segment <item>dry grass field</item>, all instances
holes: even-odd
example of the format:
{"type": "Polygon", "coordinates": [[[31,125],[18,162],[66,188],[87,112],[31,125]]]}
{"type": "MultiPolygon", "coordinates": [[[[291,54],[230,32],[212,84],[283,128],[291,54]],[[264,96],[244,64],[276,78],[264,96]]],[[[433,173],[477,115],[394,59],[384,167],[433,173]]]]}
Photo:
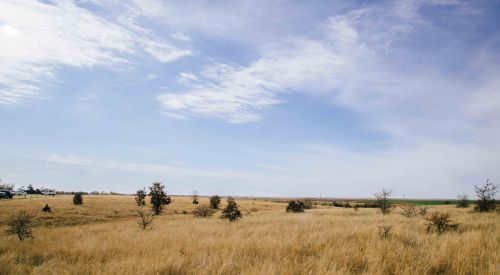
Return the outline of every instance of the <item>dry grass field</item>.
{"type": "MultiPolygon", "coordinates": [[[[421,216],[409,219],[399,215],[397,209],[385,217],[373,209],[349,209],[320,206],[299,214],[285,213],[286,204],[261,200],[237,200],[244,216],[242,220],[232,223],[219,219],[220,212],[209,218],[197,218],[190,214],[193,208],[189,197],[175,197],[162,215],[155,217],[153,229],[145,232],[137,227],[135,213],[136,208],[133,196],[85,196],[83,206],[73,206],[71,196],[60,196],[53,198],[40,198],[0,201],[0,225],[4,228],[7,217],[19,210],[26,210],[36,215],[33,239],[21,242],[11,236],[1,236],[0,241],[0,274],[500,274],[500,218],[497,213],[483,214],[473,213],[467,209],[458,209],[452,206],[433,206],[430,210],[448,211],[460,226],[459,230],[438,235],[425,233],[425,221],[421,216]],[[377,227],[384,224],[393,226],[392,238],[382,239],[377,235],[377,227]],[[40,211],[46,202],[51,206],[52,213],[47,214],[40,211]]],[[[208,198],[200,198],[200,204],[208,204],[208,198]]]]}

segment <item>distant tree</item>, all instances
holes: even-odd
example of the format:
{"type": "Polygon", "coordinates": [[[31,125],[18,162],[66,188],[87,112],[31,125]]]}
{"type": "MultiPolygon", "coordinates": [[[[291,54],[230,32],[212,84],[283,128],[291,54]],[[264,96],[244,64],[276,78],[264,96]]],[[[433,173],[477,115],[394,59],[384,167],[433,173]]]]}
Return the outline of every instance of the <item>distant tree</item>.
{"type": "Polygon", "coordinates": [[[165,190],[164,191],[165,186],[164,186],[159,182],[154,182],[150,188],[150,191],[149,196],[151,197],[150,202],[152,206],[153,211],[155,215],[159,215],[160,214],[162,210],[164,205],[167,205],[171,203],[171,198],[167,196],[165,190]]]}
{"type": "Polygon", "coordinates": [[[51,209],[47,203],[42,209],[42,212],[46,212],[50,213],[51,211],[51,209]]]}
{"type": "Polygon", "coordinates": [[[147,230],[152,228],[153,218],[152,211],[145,208],[144,206],[140,206],[137,210],[138,219],[137,223],[140,229],[141,228],[143,230],[147,230]]]}
{"type": "Polygon", "coordinates": [[[76,192],[73,197],[73,201],[74,205],[82,205],[83,203],[83,196],[82,192],[76,192]]]}
{"type": "Polygon", "coordinates": [[[192,198],[192,202],[193,204],[197,204],[199,203],[198,200],[198,193],[195,189],[193,192],[192,198]]]}
{"type": "Polygon", "coordinates": [[[32,185],[30,185],[32,184],[28,185],[26,192],[28,194],[36,194],[36,193],[32,185]]]}
{"type": "Polygon", "coordinates": [[[383,188],[381,192],[375,194],[376,199],[379,206],[379,208],[382,214],[386,215],[387,214],[391,211],[393,206],[390,203],[390,196],[392,192],[392,191],[384,189],[383,188]]]}
{"type": "Polygon", "coordinates": [[[14,235],[18,237],[19,241],[22,241],[33,236],[32,231],[32,223],[33,217],[26,212],[22,211],[15,215],[10,217],[10,218],[7,222],[7,228],[5,232],[9,235],[14,235]]]}
{"type": "Polygon", "coordinates": [[[219,209],[219,205],[221,201],[221,198],[217,195],[215,195],[210,197],[210,208],[215,209],[219,209]]]}
{"type": "Polygon", "coordinates": [[[141,189],[136,192],[135,200],[138,206],[144,206],[145,204],[145,199],[147,195],[145,188],[141,189]]]}
{"type": "Polygon", "coordinates": [[[225,209],[222,212],[221,218],[223,219],[227,219],[231,222],[235,221],[240,218],[242,217],[242,215],[238,208],[238,206],[234,199],[230,197],[227,200],[227,205],[225,209]]]}
{"type": "Polygon", "coordinates": [[[456,207],[459,208],[466,208],[470,207],[470,202],[469,204],[468,196],[465,194],[458,196],[458,201],[456,207]]]}
{"type": "Polygon", "coordinates": [[[476,203],[475,210],[481,212],[487,212],[495,210],[496,206],[496,202],[495,198],[497,191],[498,186],[493,184],[488,178],[485,185],[481,187],[475,186],[475,191],[478,198],[477,202],[476,203]]]}
{"type": "Polygon", "coordinates": [[[305,206],[303,202],[301,201],[290,201],[287,206],[286,211],[287,212],[299,213],[304,212],[305,206]]]}
{"type": "Polygon", "coordinates": [[[9,184],[1,183],[0,181],[0,189],[9,190],[11,190],[11,192],[14,188],[14,184],[9,184]]]}

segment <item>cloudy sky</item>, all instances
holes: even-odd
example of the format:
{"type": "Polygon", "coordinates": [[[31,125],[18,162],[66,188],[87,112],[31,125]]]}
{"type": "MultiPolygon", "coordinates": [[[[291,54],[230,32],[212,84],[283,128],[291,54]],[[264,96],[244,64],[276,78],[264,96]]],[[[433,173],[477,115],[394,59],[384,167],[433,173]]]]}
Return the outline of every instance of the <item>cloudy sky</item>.
{"type": "Polygon", "coordinates": [[[157,179],[165,184],[169,193],[188,194],[195,190],[202,194],[281,196],[368,197],[383,187],[392,189],[394,196],[423,198],[454,197],[462,193],[473,194],[473,185],[484,183],[488,177],[497,183],[500,174],[500,3],[496,1],[423,0],[418,1],[206,1],[104,0],[57,1],[1,0],[0,8],[0,179],[21,186],[30,184],[66,190],[133,192],[157,179]]]}

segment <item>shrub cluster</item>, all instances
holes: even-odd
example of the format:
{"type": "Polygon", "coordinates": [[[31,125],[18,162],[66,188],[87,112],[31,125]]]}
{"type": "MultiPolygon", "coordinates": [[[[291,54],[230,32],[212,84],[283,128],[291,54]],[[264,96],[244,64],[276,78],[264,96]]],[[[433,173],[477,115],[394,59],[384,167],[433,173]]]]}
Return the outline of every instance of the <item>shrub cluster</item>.
{"type": "Polygon", "coordinates": [[[196,207],[195,208],[192,212],[192,214],[196,217],[208,217],[213,215],[215,211],[209,207],[205,205],[201,205],[196,207]]]}
{"type": "Polygon", "coordinates": [[[303,202],[301,201],[290,201],[287,206],[286,211],[287,212],[299,213],[304,212],[305,206],[303,202]]]}
{"type": "Polygon", "coordinates": [[[433,212],[427,219],[426,230],[428,233],[435,232],[438,234],[441,234],[449,230],[455,230],[458,228],[459,224],[453,223],[452,219],[450,214],[446,212],[433,212]]]}

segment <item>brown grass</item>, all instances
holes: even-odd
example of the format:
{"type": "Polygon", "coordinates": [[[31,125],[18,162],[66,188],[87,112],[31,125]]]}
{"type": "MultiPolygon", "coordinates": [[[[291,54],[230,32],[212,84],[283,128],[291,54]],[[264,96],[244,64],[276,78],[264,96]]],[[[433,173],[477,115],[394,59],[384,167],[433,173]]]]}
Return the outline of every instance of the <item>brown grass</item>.
{"type": "MultiPolygon", "coordinates": [[[[448,210],[453,216],[454,221],[461,224],[460,230],[439,235],[425,233],[425,221],[422,217],[407,219],[396,213],[384,216],[373,209],[347,209],[323,207],[300,214],[285,213],[286,204],[259,200],[237,200],[244,215],[242,220],[232,223],[218,219],[220,212],[209,218],[195,218],[191,214],[185,215],[182,211],[190,213],[194,207],[190,198],[176,197],[165,213],[155,219],[153,229],[149,231],[140,230],[136,224],[134,199],[130,196],[84,196],[84,206],[72,206],[70,195],[61,197],[0,201],[0,223],[4,224],[7,217],[18,210],[27,210],[38,214],[38,226],[34,229],[35,239],[20,243],[13,237],[0,237],[0,274],[255,274],[499,274],[500,222],[498,214],[479,214],[449,206],[439,206],[432,210],[448,210]],[[377,235],[378,225],[392,225],[392,238],[380,239],[377,235]],[[41,209],[47,202],[54,213],[41,214],[41,209]]],[[[208,203],[208,198],[200,198],[200,204],[208,203]]]]}

